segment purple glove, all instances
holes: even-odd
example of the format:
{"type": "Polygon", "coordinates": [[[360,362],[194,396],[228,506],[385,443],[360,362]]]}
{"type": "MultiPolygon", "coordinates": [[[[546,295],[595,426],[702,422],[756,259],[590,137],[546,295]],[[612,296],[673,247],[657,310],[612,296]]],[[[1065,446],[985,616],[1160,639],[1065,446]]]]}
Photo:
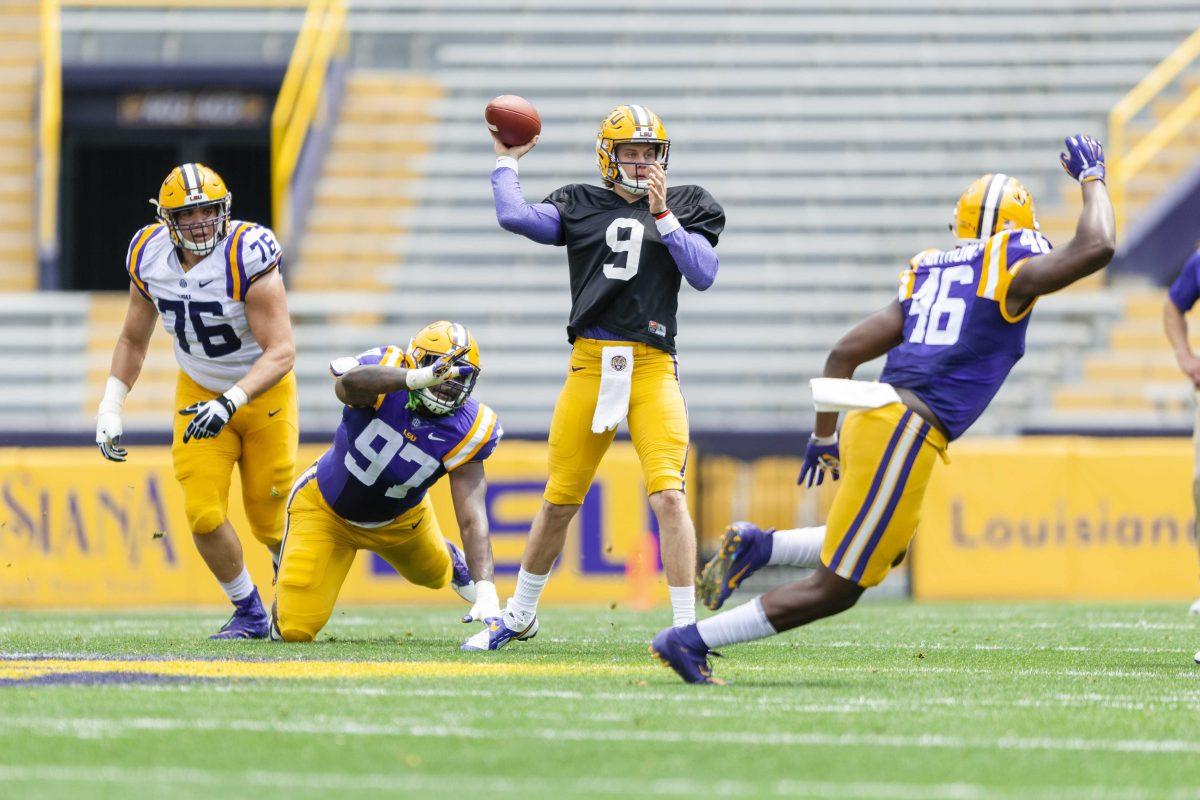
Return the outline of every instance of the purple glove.
{"type": "Polygon", "coordinates": [[[809,488],[823,483],[826,471],[831,472],[831,480],[836,482],[840,477],[840,458],[837,433],[830,437],[818,437],[814,434],[810,438],[807,446],[802,470],[797,481],[798,485],[805,485],[809,488]]]}
{"type": "Polygon", "coordinates": [[[1099,142],[1090,136],[1080,134],[1064,140],[1066,152],[1060,154],[1060,160],[1065,171],[1082,184],[1094,180],[1105,181],[1105,163],[1103,149],[1099,142]]]}

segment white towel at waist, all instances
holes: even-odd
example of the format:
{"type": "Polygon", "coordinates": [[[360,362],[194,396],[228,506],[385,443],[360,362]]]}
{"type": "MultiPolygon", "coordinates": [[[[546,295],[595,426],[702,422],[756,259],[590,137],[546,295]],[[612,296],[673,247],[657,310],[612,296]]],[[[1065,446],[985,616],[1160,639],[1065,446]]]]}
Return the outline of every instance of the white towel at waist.
{"type": "Polygon", "coordinates": [[[823,378],[810,379],[814,406],[817,412],[836,412],[877,408],[902,401],[899,395],[891,385],[874,381],[857,381],[849,379],[823,378]]]}
{"type": "Polygon", "coordinates": [[[615,429],[628,413],[634,363],[633,346],[603,346],[601,354],[601,377],[597,401],[591,428],[592,432],[598,434],[615,429]]]}

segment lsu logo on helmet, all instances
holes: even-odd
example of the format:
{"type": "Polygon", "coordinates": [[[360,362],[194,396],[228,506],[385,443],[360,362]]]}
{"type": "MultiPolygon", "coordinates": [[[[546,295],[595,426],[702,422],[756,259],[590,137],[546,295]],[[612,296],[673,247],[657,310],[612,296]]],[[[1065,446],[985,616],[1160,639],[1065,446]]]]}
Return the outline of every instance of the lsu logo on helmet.
{"type": "Polygon", "coordinates": [[[445,355],[461,351],[454,360],[454,364],[473,368],[465,377],[444,382],[435,386],[413,392],[414,401],[424,407],[428,412],[439,415],[450,414],[464,404],[473,389],[481,368],[480,355],[477,341],[467,328],[460,324],[444,320],[431,323],[423,328],[410,340],[406,351],[407,361],[417,368],[429,366],[445,355]]]}
{"type": "Polygon", "coordinates": [[[1033,197],[1018,180],[1002,173],[986,174],[973,182],[963,193],[955,205],[953,222],[951,229],[959,239],[986,239],[1003,229],[1008,228],[1038,230],[1033,197]]]}
{"type": "Polygon", "coordinates": [[[628,176],[622,167],[623,163],[617,158],[617,146],[624,143],[650,143],[658,146],[658,163],[666,170],[668,165],[670,142],[664,125],[658,115],[642,105],[628,104],[615,107],[602,121],[596,141],[597,164],[605,186],[620,185],[632,194],[645,194],[649,189],[643,182],[628,176]]]}
{"type": "Polygon", "coordinates": [[[202,256],[211,253],[226,236],[231,215],[232,196],[222,178],[214,170],[200,163],[186,163],[174,168],[163,181],[157,200],[151,198],[150,203],[156,206],[158,219],[166,226],[173,242],[176,246],[202,256]],[[215,207],[216,215],[208,219],[181,223],[177,218],[184,209],[215,207]]]}

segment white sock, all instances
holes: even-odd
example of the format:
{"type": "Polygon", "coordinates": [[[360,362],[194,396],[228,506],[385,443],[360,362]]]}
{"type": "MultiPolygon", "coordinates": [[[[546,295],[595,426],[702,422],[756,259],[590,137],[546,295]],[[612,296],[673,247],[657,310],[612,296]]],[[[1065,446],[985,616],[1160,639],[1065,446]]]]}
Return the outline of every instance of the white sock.
{"type": "Polygon", "coordinates": [[[528,572],[524,568],[520,568],[517,583],[514,595],[508,600],[508,609],[525,618],[535,616],[540,595],[549,577],[549,573],[540,575],[528,572]]]}
{"type": "Polygon", "coordinates": [[[769,621],[761,604],[761,598],[757,597],[751,601],[698,622],[697,631],[705,643],[711,650],[728,645],[765,638],[777,634],[776,630],[769,621]]]}
{"type": "Polygon", "coordinates": [[[244,599],[252,594],[255,589],[254,584],[247,569],[244,565],[241,573],[231,581],[227,582],[218,581],[229,599],[234,602],[244,599]]]}
{"type": "Polygon", "coordinates": [[[815,568],[820,562],[820,555],[824,542],[826,530],[824,526],[785,530],[777,530],[772,535],[772,550],[767,564],[774,565],[785,565],[797,567],[815,568]]]}
{"type": "Polygon", "coordinates": [[[696,622],[695,585],[677,586],[668,586],[673,615],[673,627],[680,627],[696,622]]]}

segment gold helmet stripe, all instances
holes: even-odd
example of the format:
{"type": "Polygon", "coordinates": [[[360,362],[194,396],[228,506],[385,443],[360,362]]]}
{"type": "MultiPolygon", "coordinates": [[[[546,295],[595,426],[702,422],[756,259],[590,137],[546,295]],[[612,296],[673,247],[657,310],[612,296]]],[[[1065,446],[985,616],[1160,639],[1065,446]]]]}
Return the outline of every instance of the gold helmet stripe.
{"type": "Polygon", "coordinates": [[[976,238],[983,239],[988,238],[996,232],[998,212],[1004,187],[1010,178],[1006,174],[996,173],[992,177],[984,196],[984,200],[979,222],[976,238]]]}

